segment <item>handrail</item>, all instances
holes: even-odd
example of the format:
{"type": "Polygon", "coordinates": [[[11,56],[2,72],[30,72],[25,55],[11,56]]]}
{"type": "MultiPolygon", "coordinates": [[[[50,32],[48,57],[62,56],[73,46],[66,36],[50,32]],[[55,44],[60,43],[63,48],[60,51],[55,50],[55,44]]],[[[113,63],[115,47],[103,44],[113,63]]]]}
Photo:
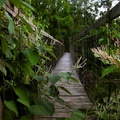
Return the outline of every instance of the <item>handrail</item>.
{"type": "MultiPolygon", "coordinates": [[[[10,5],[11,4],[7,1],[3,6],[4,9],[8,12],[14,17],[16,17],[16,15],[18,15],[23,18],[26,19],[25,15],[20,11],[18,10],[19,9],[14,6],[14,10],[11,9],[10,5]]],[[[63,43],[56,39],[52,36],[46,32],[42,30],[40,31],[43,36],[47,37],[55,42],[59,43],[59,44],[63,45],[63,43]]],[[[28,21],[26,20],[31,26],[35,32],[36,26],[30,21],[28,21]]]]}
{"type": "Polygon", "coordinates": [[[78,34],[73,40],[71,43],[72,45],[78,38],[82,38],[86,35],[89,34],[91,30],[96,29],[108,22],[120,16],[120,1],[119,3],[104,15],[101,17],[94,23],[89,27],[83,31],[78,34]]]}

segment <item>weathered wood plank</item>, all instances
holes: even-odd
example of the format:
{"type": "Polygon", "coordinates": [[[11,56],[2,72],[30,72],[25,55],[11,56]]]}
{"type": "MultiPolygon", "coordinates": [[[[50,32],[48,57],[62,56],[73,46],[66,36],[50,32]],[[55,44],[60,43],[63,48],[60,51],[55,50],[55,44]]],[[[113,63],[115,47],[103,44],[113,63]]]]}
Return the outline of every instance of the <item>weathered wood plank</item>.
{"type": "Polygon", "coordinates": [[[71,96],[64,95],[60,96],[61,99],[65,99],[63,100],[69,103],[86,103],[86,102],[90,103],[90,101],[87,96],[88,95],[81,95],[73,96],[75,95],[71,96]]]}
{"type": "Polygon", "coordinates": [[[86,95],[86,93],[83,87],[79,87],[79,86],[76,87],[76,86],[65,87],[71,94],[70,94],[61,89],[59,89],[60,92],[60,95],[69,95],[70,96],[74,95],[75,97],[76,95],[83,95],[83,96],[86,95]],[[71,95],[71,94],[73,94],[71,95]]]}
{"type": "Polygon", "coordinates": [[[52,117],[60,118],[60,117],[64,116],[65,118],[70,117],[72,116],[72,112],[66,113],[56,112],[58,113],[55,113],[52,117]]]}
{"type": "Polygon", "coordinates": [[[70,84],[58,82],[56,85],[57,86],[70,87],[72,86],[77,87],[83,87],[83,84],[79,83],[78,84],[74,83],[70,83],[70,84]]]}
{"type": "MultiPolygon", "coordinates": [[[[66,88],[66,89],[72,93],[72,95],[71,95],[67,93],[62,90],[58,90],[60,91],[60,95],[59,97],[64,100],[64,101],[69,103],[71,105],[77,109],[88,109],[92,107],[92,104],[88,98],[88,97],[85,91],[83,86],[79,80],[78,76],[75,70],[72,69],[73,64],[71,54],[69,53],[65,53],[62,58],[61,58],[53,71],[53,73],[58,74],[60,74],[62,72],[71,72],[72,76],[76,78],[77,80],[78,78],[79,83],[77,83],[74,81],[70,79],[69,82],[71,84],[63,83],[67,80],[63,79],[60,79],[62,80],[58,82],[57,81],[56,86],[62,86],[66,88]]],[[[67,117],[65,116],[70,117],[70,116],[72,112],[72,110],[71,110],[67,107],[65,106],[67,105],[62,105],[59,103],[54,103],[55,107],[55,112],[54,116],[67,117]]]]}
{"type": "Polygon", "coordinates": [[[72,44],[79,38],[81,38],[90,33],[91,30],[96,29],[108,22],[120,16],[120,1],[118,4],[109,11],[108,10],[107,14],[104,15],[100,18],[94,23],[89,27],[83,31],[81,32],[75,37],[71,43],[72,44]]]}
{"type": "MultiPolygon", "coordinates": [[[[35,32],[36,28],[36,26],[30,21],[27,20],[25,15],[19,10],[17,9],[19,8],[14,7],[12,10],[12,6],[11,8],[9,1],[7,1],[3,6],[4,9],[8,12],[14,17],[16,17],[18,15],[25,19],[31,26],[35,32]]],[[[52,36],[46,32],[42,30],[40,31],[43,36],[47,37],[55,42],[59,43],[59,44],[63,45],[63,43],[62,43],[58,40],[56,39],[52,36]]],[[[19,18],[18,17],[18,19],[19,19],[19,18]]]]}
{"type": "MultiPolygon", "coordinates": [[[[62,86],[64,87],[72,93],[72,95],[68,94],[65,92],[61,90],[60,91],[60,95],[59,97],[69,104],[73,106],[74,108],[79,109],[91,109],[93,104],[90,101],[85,91],[83,86],[80,81],[78,82],[80,83],[77,83],[71,80],[69,80],[70,84],[64,83],[63,84],[64,79],[60,79],[62,80],[58,82],[57,81],[56,86],[62,86]]],[[[60,74],[61,71],[66,72],[70,71],[72,75],[73,76],[77,79],[79,80],[79,79],[77,74],[75,70],[71,69],[71,68],[73,65],[72,58],[70,53],[65,53],[62,58],[61,58],[53,71],[53,73],[58,74],[60,74]]],[[[71,117],[73,111],[67,107],[67,106],[54,101],[50,101],[54,103],[55,108],[55,112],[53,116],[51,117],[57,117],[55,118],[64,117],[71,117]]]]}

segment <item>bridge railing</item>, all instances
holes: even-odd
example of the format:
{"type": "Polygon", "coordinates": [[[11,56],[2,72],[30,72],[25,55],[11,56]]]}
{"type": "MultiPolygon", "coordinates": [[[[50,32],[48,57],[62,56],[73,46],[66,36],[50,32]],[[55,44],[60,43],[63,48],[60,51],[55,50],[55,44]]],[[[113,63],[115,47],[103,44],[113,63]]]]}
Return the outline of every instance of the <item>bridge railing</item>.
{"type": "MultiPolygon", "coordinates": [[[[42,31],[41,29],[40,34],[44,37],[42,38],[45,43],[50,46],[53,47],[53,53],[55,54],[56,58],[54,57],[48,53],[46,53],[46,56],[49,58],[51,59],[49,60],[46,59],[46,69],[49,69],[50,72],[54,67],[58,61],[58,59],[62,56],[64,51],[64,47],[63,43],[56,39],[48,33],[43,30],[42,31]]],[[[3,7],[11,16],[17,18],[15,19],[20,19],[16,16],[19,16],[25,19],[30,25],[35,32],[36,30],[36,26],[31,22],[33,21],[27,21],[26,17],[19,9],[12,5],[11,4],[8,0],[7,0],[3,6],[3,7]]]]}
{"type": "Polygon", "coordinates": [[[90,35],[89,33],[93,30],[95,30],[99,28],[104,25],[106,24],[104,23],[109,23],[113,20],[119,17],[120,15],[120,1],[118,4],[109,11],[104,16],[99,19],[92,25],[83,31],[78,34],[71,42],[71,48],[70,50],[72,54],[73,57],[74,55],[74,62],[82,56],[82,58],[81,62],[87,59],[86,65],[83,67],[78,70],[80,71],[78,71],[81,82],[84,84],[86,92],[87,92],[89,97],[94,101],[94,97],[95,86],[97,83],[96,77],[97,79],[98,77],[96,73],[100,70],[100,66],[102,66],[103,65],[101,61],[99,61],[93,57],[93,52],[92,54],[91,48],[96,48],[100,46],[98,43],[98,40],[102,37],[102,33],[91,36],[90,35]],[[94,73],[93,71],[94,68],[94,73]],[[87,36],[88,35],[90,36],[87,36]]]}
{"type": "Polygon", "coordinates": [[[45,37],[44,36],[44,40],[48,42],[45,43],[50,46],[50,48],[51,46],[53,51],[51,51],[52,53],[51,55],[48,51],[46,54],[47,57],[51,59],[49,60],[46,59],[46,69],[48,72],[52,72],[52,71],[58,62],[58,61],[62,56],[64,53],[64,45],[60,42],[51,41],[49,38],[45,37]],[[53,54],[55,55],[52,55],[53,54]]]}

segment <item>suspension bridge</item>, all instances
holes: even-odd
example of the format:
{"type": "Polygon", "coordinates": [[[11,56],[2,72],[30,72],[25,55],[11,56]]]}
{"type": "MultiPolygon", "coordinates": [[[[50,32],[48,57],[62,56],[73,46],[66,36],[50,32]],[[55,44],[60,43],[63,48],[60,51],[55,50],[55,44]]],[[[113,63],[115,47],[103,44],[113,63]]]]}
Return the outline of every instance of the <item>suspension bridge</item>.
{"type": "MultiPolygon", "coordinates": [[[[91,30],[93,30],[98,29],[98,28],[106,23],[108,23],[112,20],[120,16],[120,1],[118,4],[109,11],[105,15],[100,18],[92,25],[83,31],[78,34],[71,42],[70,48],[70,52],[66,52],[62,51],[62,58],[60,55],[56,55],[60,58],[58,62],[53,70],[53,73],[58,74],[61,72],[69,72],[73,74],[71,75],[79,81],[79,83],[77,83],[72,80],[70,80],[71,85],[67,84],[63,84],[64,80],[63,78],[60,83],[59,81],[56,85],[60,85],[63,86],[71,92],[71,95],[67,93],[60,90],[60,98],[61,98],[66,102],[67,102],[71,105],[77,109],[82,109],[91,110],[93,105],[93,101],[92,103],[89,98],[92,100],[93,94],[89,94],[94,88],[94,81],[92,78],[92,74],[96,74],[91,72],[89,69],[91,66],[88,64],[83,68],[79,76],[77,71],[74,68],[73,70],[73,65],[75,62],[75,55],[78,50],[82,53],[81,54],[83,57],[84,58],[90,59],[90,57],[88,53],[89,52],[91,48],[99,46],[98,45],[98,41],[97,37],[93,36],[86,38],[82,41],[81,40],[81,45],[78,45],[82,48],[78,48],[77,46],[79,43],[79,39],[83,38],[85,35],[89,34],[91,30]],[[95,38],[97,39],[94,39],[95,38]]],[[[71,117],[72,113],[72,110],[65,106],[57,103],[54,103],[55,107],[55,112],[53,116],[49,117],[37,117],[37,119],[35,120],[56,120],[56,118],[62,118],[71,117]]],[[[55,52],[56,50],[59,54],[59,49],[62,50],[64,49],[62,48],[57,46],[55,52]]],[[[95,61],[91,60],[93,63],[93,65],[95,61]]],[[[94,118],[90,118],[89,120],[91,119],[92,120],[94,118]]],[[[80,56],[78,55],[77,57],[79,58],[80,56]]]]}
{"type": "MultiPolygon", "coordinates": [[[[90,74],[90,69],[89,72],[87,68],[91,66],[86,65],[86,69],[85,67],[83,71],[81,71],[80,77],[75,69],[73,69],[74,62],[75,60],[73,56],[75,56],[76,51],[79,50],[81,51],[81,55],[85,58],[90,58],[88,54],[88,48],[90,51],[90,48],[98,46],[97,43],[97,39],[94,39],[96,41],[92,42],[90,41],[92,41],[94,36],[88,39],[85,39],[84,42],[81,42],[81,48],[79,49],[76,47],[78,43],[80,42],[76,40],[83,38],[86,35],[92,30],[97,29],[101,26],[110,21],[120,16],[120,2],[106,14],[95,22],[95,23],[88,28],[77,35],[71,42],[70,48],[70,52],[64,52],[62,47],[61,47],[57,47],[61,45],[62,46],[62,44],[44,31],[41,31],[44,36],[56,41],[58,46],[55,48],[56,52],[56,56],[60,56],[58,57],[60,58],[58,62],[55,66],[52,72],[54,73],[52,74],[58,74],[61,72],[69,72],[72,74],[72,78],[73,77],[79,81],[78,83],[72,80],[68,81],[72,84],[63,84],[64,80],[65,79],[60,79],[62,80],[55,85],[58,86],[60,85],[63,86],[70,91],[71,94],[69,94],[61,90],[60,91],[60,98],[67,102],[75,108],[78,109],[85,109],[87,110],[92,109],[93,104],[90,100],[87,94],[86,91],[90,92],[90,91],[94,89],[91,84],[92,84],[93,80],[91,83],[90,78],[90,76],[88,76],[89,74],[85,74],[87,70],[90,74]],[[62,52],[59,54],[58,54],[59,48],[62,52]],[[90,44],[87,43],[89,42],[90,44]],[[85,54],[86,52],[87,54],[85,54]],[[77,44],[74,44],[75,43],[77,44]],[[78,49],[75,49],[76,48],[78,49]]],[[[56,118],[62,118],[71,117],[72,114],[72,110],[67,107],[67,106],[59,104],[55,102],[54,104],[55,106],[55,114],[54,112],[53,116],[39,116],[35,117],[35,120],[56,120],[56,118]]],[[[4,8],[9,12],[12,14],[11,10],[7,8],[4,4],[4,8]]],[[[32,26],[34,26],[33,24],[32,26]]],[[[79,55],[78,57],[80,57],[79,55]]]]}

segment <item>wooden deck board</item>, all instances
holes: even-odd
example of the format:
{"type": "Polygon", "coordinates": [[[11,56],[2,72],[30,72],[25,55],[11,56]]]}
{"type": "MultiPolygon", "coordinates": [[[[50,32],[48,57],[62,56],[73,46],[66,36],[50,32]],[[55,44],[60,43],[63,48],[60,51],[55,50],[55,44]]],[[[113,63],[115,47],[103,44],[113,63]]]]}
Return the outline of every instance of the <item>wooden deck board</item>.
{"type": "MultiPolygon", "coordinates": [[[[70,84],[63,83],[67,80],[63,79],[60,80],[63,82],[59,82],[55,85],[59,86],[60,86],[60,85],[65,87],[66,89],[70,91],[72,95],[71,95],[67,93],[62,90],[58,90],[60,91],[60,98],[61,98],[77,109],[88,109],[92,107],[92,104],[89,99],[86,93],[82,84],[81,83],[75,70],[72,69],[73,64],[71,54],[69,53],[65,53],[59,61],[55,68],[54,67],[53,73],[58,74],[60,74],[60,72],[71,72],[72,76],[72,77],[76,78],[79,82],[79,83],[74,82],[76,81],[70,80],[69,81],[70,84]]],[[[58,104],[60,103],[55,103],[55,106],[56,110],[54,115],[52,116],[63,117],[70,117],[71,115],[71,113],[72,111],[64,105],[58,104]],[[68,114],[69,112],[70,114],[68,114]]]]}
{"type": "MultiPolygon", "coordinates": [[[[67,84],[65,79],[62,78],[61,81],[60,81],[56,83],[56,86],[62,86],[66,88],[66,89],[70,91],[71,94],[69,94],[64,91],[60,89],[59,88],[60,95],[59,97],[65,101],[66,102],[67,102],[75,108],[78,109],[91,109],[92,105],[92,104],[89,99],[84,89],[83,83],[82,85],[75,70],[72,69],[73,64],[71,54],[69,53],[65,53],[59,61],[54,69],[52,73],[55,74],[60,74],[62,72],[69,72],[73,75],[71,76],[75,78],[78,80],[78,83],[70,79],[69,82],[71,84],[67,84]]],[[[55,107],[55,112],[53,116],[52,116],[53,118],[57,117],[55,118],[64,117],[71,117],[72,113],[72,110],[67,107],[65,106],[67,105],[63,105],[59,103],[56,102],[54,103],[55,107]]]]}

